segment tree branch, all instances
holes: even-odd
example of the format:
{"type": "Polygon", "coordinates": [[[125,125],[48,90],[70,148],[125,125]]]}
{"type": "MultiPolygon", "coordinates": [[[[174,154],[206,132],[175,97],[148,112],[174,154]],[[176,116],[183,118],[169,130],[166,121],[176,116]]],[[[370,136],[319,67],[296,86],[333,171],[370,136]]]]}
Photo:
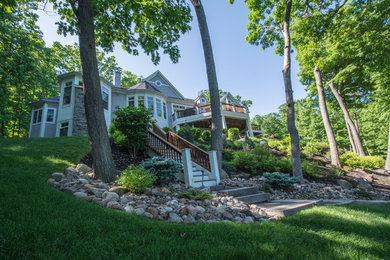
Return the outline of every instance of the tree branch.
{"type": "Polygon", "coordinates": [[[79,16],[78,11],[77,7],[76,9],[76,4],[77,0],[69,0],[69,2],[71,5],[73,11],[77,18],[79,16]]]}

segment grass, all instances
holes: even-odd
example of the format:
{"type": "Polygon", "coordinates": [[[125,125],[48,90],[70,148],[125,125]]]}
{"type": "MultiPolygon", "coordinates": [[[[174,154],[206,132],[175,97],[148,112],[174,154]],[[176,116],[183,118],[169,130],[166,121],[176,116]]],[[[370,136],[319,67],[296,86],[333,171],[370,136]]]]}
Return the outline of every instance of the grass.
{"type": "Polygon", "coordinates": [[[128,258],[139,259],[184,258],[201,259],[259,259],[266,258],[287,259],[390,259],[390,204],[372,205],[356,205],[333,207],[317,207],[305,210],[291,217],[276,221],[250,224],[221,223],[213,224],[182,225],[149,219],[144,217],[104,208],[61,192],[48,185],[46,181],[52,172],[61,171],[69,165],[75,165],[88,150],[88,138],[78,137],[64,137],[60,138],[0,140],[0,259],[115,259],[128,258]]]}

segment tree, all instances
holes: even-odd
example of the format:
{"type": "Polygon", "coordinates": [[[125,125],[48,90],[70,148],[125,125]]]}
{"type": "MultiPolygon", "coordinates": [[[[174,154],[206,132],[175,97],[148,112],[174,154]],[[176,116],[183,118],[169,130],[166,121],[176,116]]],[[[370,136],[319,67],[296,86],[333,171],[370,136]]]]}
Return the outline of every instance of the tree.
{"type": "Polygon", "coordinates": [[[174,44],[183,33],[187,32],[190,28],[188,24],[191,20],[190,10],[183,0],[171,1],[126,1],[98,0],[94,1],[86,0],[51,0],[63,19],[58,23],[60,32],[64,35],[78,33],[79,39],[85,106],[89,137],[92,156],[94,160],[93,165],[95,172],[95,177],[100,178],[104,181],[114,181],[116,174],[109,143],[106,124],[104,119],[99,74],[96,53],[96,43],[107,52],[113,50],[114,42],[120,42],[125,50],[134,55],[138,55],[138,48],[141,47],[152,59],[153,63],[157,64],[160,60],[159,49],[162,48],[164,52],[168,54],[173,62],[177,62],[180,56],[178,47],[174,44]]]}
{"type": "Polygon", "coordinates": [[[138,76],[130,71],[124,70],[122,72],[122,77],[121,81],[122,83],[122,87],[131,87],[144,80],[143,76],[138,76]]]}
{"type": "Polygon", "coordinates": [[[211,136],[212,134],[211,147],[212,149],[217,151],[217,156],[218,160],[219,170],[221,170],[222,156],[222,118],[220,104],[219,92],[216,72],[212,48],[211,41],[208,29],[206,18],[202,4],[200,0],[190,0],[195,10],[198,21],[199,29],[200,30],[207,71],[207,75],[209,88],[211,109],[212,113],[212,117],[211,136]]]}
{"type": "Polygon", "coordinates": [[[58,85],[56,81],[56,73],[51,59],[52,54],[49,48],[45,47],[45,43],[42,39],[42,33],[36,23],[38,17],[33,11],[38,7],[33,3],[19,3],[9,10],[0,6],[0,58],[2,62],[0,64],[0,136],[7,137],[26,137],[28,133],[31,109],[28,104],[51,95],[57,95],[58,89],[58,85]]]}
{"type": "MultiPolygon", "coordinates": [[[[262,45],[263,49],[274,45],[275,41],[278,45],[276,53],[284,55],[283,76],[286,96],[287,114],[287,126],[291,139],[291,150],[293,174],[296,177],[300,178],[302,181],[302,172],[299,143],[299,135],[295,125],[295,118],[293,94],[291,80],[291,59],[290,55],[291,51],[290,29],[290,21],[292,6],[292,0],[282,1],[268,1],[246,0],[247,7],[250,11],[249,18],[247,41],[252,44],[257,45],[262,45]]],[[[234,2],[234,0],[229,0],[230,4],[234,2]]]]}

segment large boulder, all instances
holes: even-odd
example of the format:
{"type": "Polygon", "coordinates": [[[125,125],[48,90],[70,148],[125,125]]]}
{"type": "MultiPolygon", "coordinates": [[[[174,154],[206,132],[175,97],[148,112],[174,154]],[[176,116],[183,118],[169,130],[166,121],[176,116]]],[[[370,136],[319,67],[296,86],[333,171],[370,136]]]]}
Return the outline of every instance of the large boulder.
{"type": "Polygon", "coordinates": [[[367,191],[373,191],[373,189],[372,185],[368,183],[368,182],[361,178],[356,179],[357,183],[358,181],[358,186],[364,190],[367,191]]]}
{"type": "Polygon", "coordinates": [[[109,190],[109,192],[114,192],[118,194],[120,196],[121,196],[127,192],[127,189],[121,186],[113,186],[115,187],[111,187],[109,190]]]}
{"type": "Polygon", "coordinates": [[[67,174],[77,174],[77,170],[76,169],[72,167],[69,167],[65,169],[64,173],[67,174]]]}
{"type": "Polygon", "coordinates": [[[87,173],[92,171],[92,168],[91,168],[85,164],[78,164],[76,167],[76,169],[78,172],[87,173]]]}
{"type": "Polygon", "coordinates": [[[343,189],[348,189],[346,190],[352,189],[353,185],[352,187],[352,184],[347,181],[343,179],[338,179],[337,182],[343,189]]]}
{"type": "Polygon", "coordinates": [[[105,191],[103,194],[103,200],[107,202],[112,201],[118,201],[119,199],[119,195],[117,193],[113,192],[111,192],[105,191]]]}

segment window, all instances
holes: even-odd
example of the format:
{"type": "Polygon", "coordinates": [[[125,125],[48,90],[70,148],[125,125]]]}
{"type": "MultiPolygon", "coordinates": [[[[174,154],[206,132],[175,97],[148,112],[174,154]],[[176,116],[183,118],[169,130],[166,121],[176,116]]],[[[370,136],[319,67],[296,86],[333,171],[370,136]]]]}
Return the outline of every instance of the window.
{"type": "Polygon", "coordinates": [[[161,101],[160,99],[156,99],[156,110],[157,116],[161,117],[162,115],[162,106],[161,101]]]}
{"type": "Polygon", "coordinates": [[[103,104],[103,108],[106,110],[108,110],[109,99],[109,95],[107,91],[106,90],[102,90],[102,96],[103,104]]]}
{"type": "Polygon", "coordinates": [[[63,105],[69,105],[71,102],[72,83],[73,82],[67,82],[65,85],[64,91],[63,94],[63,105]]]}
{"type": "Polygon", "coordinates": [[[145,106],[145,97],[143,96],[138,96],[138,107],[142,107],[145,106]]]}
{"type": "Polygon", "coordinates": [[[147,107],[150,111],[150,113],[153,117],[154,113],[154,98],[152,97],[147,97],[147,107]]]}
{"type": "Polygon", "coordinates": [[[179,110],[184,110],[185,108],[186,107],[179,105],[175,105],[174,103],[173,107],[173,111],[175,112],[179,110]]]}
{"type": "Polygon", "coordinates": [[[68,136],[68,134],[69,122],[63,122],[65,123],[61,123],[60,132],[60,136],[68,136]]]}
{"type": "Polygon", "coordinates": [[[158,80],[154,83],[158,86],[161,86],[162,85],[161,81],[158,80]]]}
{"type": "Polygon", "coordinates": [[[42,119],[42,109],[38,109],[40,110],[36,110],[34,111],[33,120],[33,124],[36,124],[41,123],[42,119]]]}
{"type": "Polygon", "coordinates": [[[134,96],[130,96],[129,98],[128,96],[128,106],[134,107],[135,105],[135,97],[134,96]]]}
{"type": "Polygon", "coordinates": [[[201,98],[201,103],[206,103],[206,100],[203,98],[201,98]]]}
{"type": "Polygon", "coordinates": [[[163,109],[164,115],[164,119],[167,119],[167,107],[165,102],[163,102],[163,109]]]}
{"type": "Polygon", "coordinates": [[[47,115],[46,122],[51,122],[53,123],[54,121],[55,109],[48,109],[47,111],[47,115]]]}

